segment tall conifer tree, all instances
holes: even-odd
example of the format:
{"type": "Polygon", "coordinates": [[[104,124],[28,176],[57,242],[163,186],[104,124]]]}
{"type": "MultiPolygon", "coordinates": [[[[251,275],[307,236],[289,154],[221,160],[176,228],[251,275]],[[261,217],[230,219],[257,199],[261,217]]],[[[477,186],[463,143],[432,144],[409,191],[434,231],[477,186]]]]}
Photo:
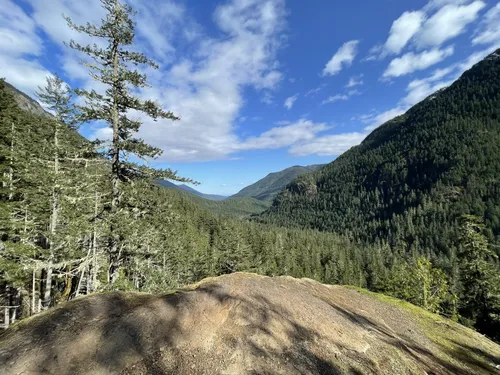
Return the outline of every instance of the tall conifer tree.
{"type": "Polygon", "coordinates": [[[129,117],[129,111],[134,110],[144,113],[155,120],[159,118],[174,120],[180,119],[171,112],[162,110],[159,105],[150,100],[143,100],[132,93],[130,89],[148,87],[146,76],[130,66],[144,65],[157,69],[157,64],[141,53],[130,51],[129,46],[133,45],[135,25],[132,18],[135,14],[131,7],[118,0],[100,0],[106,15],[99,26],[90,24],[82,26],[75,25],[70,19],[66,18],[69,26],[76,31],[101,40],[108,45],[104,49],[94,45],[81,45],[73,41],[69,42],[70,47],[86,54],[92,58],[93,63],[83,64],[89,68],[91,77],[106,87],[105,92],[98,93],[94,90],[76,90],[86,101],[86,106],[81,108],[82,121],[105,121],[112,131],[112,140],[105,148],[105,155],[111,160],[111,171],[109,179],[111,192],[111,201],[108,208],[109,218],[109,275],[111,284],[116,280],[122,259],[121,242],[118,226],[117,214],[124,209],[125,184],[131,182],[136,178],[148,177],[186,181],[191,181],[179,177],[171,169],[157,170],[128,161],[131,155],[140,158],[156,158],[161,154],[161,150],[148,144],[136,137],[142,123],[129,117]]]}

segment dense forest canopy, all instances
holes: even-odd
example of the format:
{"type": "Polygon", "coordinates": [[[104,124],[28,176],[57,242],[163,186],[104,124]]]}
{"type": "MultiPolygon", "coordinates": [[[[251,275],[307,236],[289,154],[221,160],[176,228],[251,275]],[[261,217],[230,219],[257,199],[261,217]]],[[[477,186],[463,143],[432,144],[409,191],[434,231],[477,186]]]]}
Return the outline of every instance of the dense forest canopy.
{"type": "MultiPolygon", "coordinates": [[[[464,215],[473,215],[481,224],[481,231],[493,252],[489,258],[497,268],[496,260],[500,254],[500,53],[498,50],[467,71],[452,85],[432,95],[402,115],[381,126],[370,134],[363,142],[317,172],[299,177],[277,196],[271,208],[260,217],[260,221],[284,226],[314,229],[339,233],[366,244],[380,244],[391,248],[392,252],[408,259],[424,256],[448,274],[460,295],[459,274],[460,254],[464,245],[462,236],[464,230],[460,223],[464,215]]],[[[498,299],[498,290],[490,291],[498,299]]]]}
{"type": "Polygon", "coordinates": [[[498,251],[500,242],[500,110],[500,57],[498,52],[491,55],[468,71],[454,84],[429,97],[402,115],[377,128],[363,142],[317,172],[303,176],[287,186],[263,217],[266,221],[284,225],[291,225],[347,234],[369,243],[381,241],[404,252],[422,253],[427,255],[452,257],[459,231],[458,221],[463,214],[471,214],[483,218],[485,225],[485,234],[498,251]]]}

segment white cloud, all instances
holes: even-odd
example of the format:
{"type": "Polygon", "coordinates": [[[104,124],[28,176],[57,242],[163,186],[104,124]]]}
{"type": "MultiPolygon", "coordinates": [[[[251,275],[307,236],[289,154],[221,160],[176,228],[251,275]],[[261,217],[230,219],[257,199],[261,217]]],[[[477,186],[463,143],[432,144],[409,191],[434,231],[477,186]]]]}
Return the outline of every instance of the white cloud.
{"type": "Polygon", "coordinates": [[[274,102],[274,96],[271,92],[267,91],[265,91],[264,94],[261,99],[261,102],[268,105],[272,105],[274,102]]]}
{"type": "Polygon", "coordinates": [[[437,48],[425,51],[421,53],[417,54],[410,52],[398,58],[393,59],[385,71],[383,75],[384,78],[393,77],[397,77],[411,73],[415,71],[425,69],[442,61],[447,57],[451,56],[454,52],[453,45],[444,49],[437,49],[437,48]]]}
{"type": "Polygon", "coordinates": [[[85,24],[86,22],[97,23],[104,17],[104,12],[99,1],[94,0],[84,1],[58,0],[25,0],[33,9],[32,19],[36,22],[37,26],[42,28],[45,33],[56,43],[62,47],[64,42],[73,39],[79,43],[88,44],[91,40],[88,36],[69,29],[65,20],[62,15],[70,16],[76,24],[85,24]]]}
{"type": "Polygon", "coordinates": [[[424,78],[411,81],[407,86],[406,90],[407,94],[399,102],[396,107],[379,114],[372,114],[366,115],[361,118],[365,123],[369,124],[364,130],[371,131],[387,121],[406,112],[412,106],[423,100],[440,89],[450,86],[461,74],[483,59],[497,48],[500,47],[500,40],[498,44],[481,51],[475,52],[462,62],[455,63],[447,67],[441,69],[437,69],[431,74],[424,78]]]}
{"type": "MultiPolygon", "coordinates": [[[[352,89],[352,88],[348,90],[343,94],[338,94],[330,96],[321,102],[321,105],[332,103],[339,101],[345,101],[349,99],[352,96],[362,94],[356,89],[352,89]]],[[[348,85],[347,87],[353,87],[348,85]]]]}
{"type": "MultiPolygon", "coordinates": [[[[469,24],[475,21],[478,17],[480,12],[486,5],[484,1],[480,0],[473,1],[469,0],[430,0],[422,9],[414,11],[406,11],[397,19],[393,23],[390,30],[388,38],[384,44],[372,47],[365,61],[375,60],[380,59],[392,54],[398,54],[409,44],[420,49],[431,47],[438,47],[447,41],[452,39],[463,33],[469,24]]],[[[494,19],[488,29],[494,30],[494,19]]]]}
{"type": "Polygon", "coordinates": [[[300,119],[299,121],[285,126],[275,127],[263,133],[257,137],[250,137],[235,147],[239,150],[264,149],[274,149],[291,146],[301,142],[313,140],[317,134],[327,130],[329,126],[323,123],[317,123],[304,119],[300,119]]]}
{"type": "Polygon", "coordinates": [[[465,5],[460,5],[450,4],[446,5],[440,9],[425,22],[421,29],[415,37],[415,42],[417,46],[423,48],[431,46],[439,46],[445,42],[463,33],[466,29],[467,25],[476,20],[480,11],[487,5],[482,1],[474,1],[473,3],[465,5]]]}
{"type": "Polygon", "coordinates": [[[0,9],[0,77],[5,78],[8,82],[12,84],[22,91],[32,96],[39,86],[44,86],[46,82],[46,77],[51,74],[38,62],[37,58],[42,52],[44,48],[44,44],[41,39],[37,34],[36,23],[26,14],[22,8],[15,4],[10,0],[4,0],[0,9]]]}
{"type": "Polygon", "coordinates": [[[364,122],[370,124],[364,128],[365,132],[370,132],[388,121],[406,112],[406,110],[409,108],[397,105],[399,106],[388,110],[384,112],[378,114],[374,114],[365,116],[364,122]]]}
{"type": "Polygon", "coordinates": [[[306,92],[305,97],[314,96],[326,86],[323,84],[306,92]]]}
{"type": "Polygon", "coordinates": [[[43,48],[43,43],[41,39],[36,33],[36,24],[21,8],[10,0],[4,0],[0,9],[0,50],[3,55],[18,56],[25,54],[34,55],[40,55],[43,48]]]}
{"type": "Polygon", "coordinates": [[[333,56],[330,60],[326,65],[323,71],[323,76],[330,75],[334,75],[341,71],[343,67],[347,67],[351,65],[357,53],[357,48],[359,41],[355,40],[351,40],[343,44],[333,56]]]}
{"type": "Polygon", "coordinates": [[[448,86],[453,82],[455,77],[443,80],[443,78],[450,75],[456,68],[453,66],[450,67],[436,70],[432,75],[426,78],[414,80],[409,83],[406,90],[408,95],[399,102],[406,107],[414,105],[423,100],[433,93],[443,88],[448,86]]]}
{"type": "MultiPolygon", "coordinates": [[[[252,141],[240,138],[235,133],[240,111],[244,104],[243,94],[246,87],[252,87],[261,93],[262,101],[273,103],[273,91],[282,78],[275,55],[280,46],[285,17],[284,0],[247,0],[243,2],[234,0],[218,7],[214,15],[215,24],[220,30],[218,38],[205,38],[190,48],[196,47],[194,58],[176,61],[169,69],[150,73],[150,81],[155,83],[155,89],[149,88],[142,91],[143,97],[155,99],[165,107],[181,117],[181,121],[175,122],[161,120],[157,122],[145,119],[139,135],[148,142],[165,150],[159,161],[200,161],[226,159],[230,158],[232,153],[257,147],[252,141]]],[[[269,145],[288,144],[266,132],[262,139],[269,145]]],[[[243,124],[238,127],[244,132],[243,124]]]]}
{"type": "Polygon", "coordinates": [[[315,154],[325,156],[332,156],[339,155],[346,151],[352,147],[359,144],[368,135],[365,133],[351,132],[353,133],[347,133],[328,135],[314,139],[314,140],[293,146],[290,150],[290,154],[297,156],[305,156],[315,154]]]}
{"type": "Polygon", "coordinates": [[[149,51],[154,53],[153,57],[161,59],[163,63],[170,61],[176,49],[172,46],[173,33],[177,31],[178,27],[182,21],[182,29],[184,29],[184,35],[187,39],[194,40],[198,35],[197,24],[191,21],[185,17],[185,9],[180,5],[167,0],[160,6],[150,6],[147,2],[140,0],[129,0],[134,9],[140,16],[140,21],[136,24],[138,39],[138,44],[145,44],[149,47],[149,51]],[[155,22],[155,19],[161,19],[161,22],[155,22]]]}
{"type": "Polygon", "coordinates": [[[356,86],[360,86],[364,84],[363,80],[362,79],[363,75],[361,73],[361,75],[353,77],[351,77],[349,81],[346,85],[345,87],[347,88],[351,88],[356,86]]]}
{"type": "Polygon", "coordinates": [[[98,139],[102,141],[108,141],[112,139],[112,130],[110,127],[106,126],[101,126],[103,127],[96,127],[96,128],[89,139],[94,140],[98,139]]]}
{"type": "Polygon", "coordinates": [[[52,74],[36,61],[30,61],[20,58],[7,56],[0,54],[0,77],[5,77],[7,81],[20,90],[33,97],[39,86],[43,87],[46,83],[46,78],[52,74]]]}
{"type": "Polygon", "coordinates": [[[284,103],[284,107],[288,109],[289,110],[291,109],[298,98],[298,94],[295,95],[287,98],[286,99],[284,103]]]}
{"type": "Polygon", "coordinates": [[[414,11],[412,12],[405,12],[397,19],[393,23],[387,40],[384,45],[384,52],[387,54],[399,54],[411,39],[420,29],[426,17],[424,11],[414,11]]]}
{"type": "Polygon", "coordinates": [[[446,5],[450,4],[455,5],[460,5],[470,3],[471,0],[431,0],[424,6],[423,10],[426,12],[431,12],[441,8],[446,5]]]}
{"type": "Polygon", "coordinates": [[[345,101],[349,99],[349,96],[345,94],[338,94],[331,96],[321,102],[322,105],[336,102],[337,101],[345,101]]]}
{"type": "Polygon", "coordinates": [[[476,30],[475,35],[472,41],[473,45],[481,44],[485,44],[500,43],[500,1],[496,6],[492,7],[486,14],[480,24],[479,28],[476,30]]]}

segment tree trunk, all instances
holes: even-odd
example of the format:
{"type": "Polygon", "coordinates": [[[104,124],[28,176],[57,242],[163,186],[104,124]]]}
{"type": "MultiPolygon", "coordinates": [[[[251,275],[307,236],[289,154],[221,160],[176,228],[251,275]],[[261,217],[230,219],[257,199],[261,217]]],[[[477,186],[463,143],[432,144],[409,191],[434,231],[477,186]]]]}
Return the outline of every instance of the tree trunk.
{"type": "MultiPolygon", "coordinates": [[[[98,239],[97,225],[96,221],[94,221],[92,237],[91,239],[92,257],[91,266],[89,272],[89,279],[87,289],[87,294],[95,291],[96,290],[98,266],[97,265],[97,250],[98,244],[97,237],[98,239]]],[[[95,194],[94,217],[97,219],[100,201],[98,192],[96,189],[95,194]]]]}
{"type": "Polygon", "coordinates": [[[43,297],[43,303],[42,307],[44,311],[45,310],[49,308],[51,303],[51,294],[52,280],[52,276],[53,270],[51,265],[49,262],[49,265],[46,270],[45,285],[45,287],[43,297]]]}
{"type": "Polygon", "coordinates": [[[14,194],[13,176],[14,172],[14,159],[15,137],[15,126],[14,122],[12,122],[11,127],[11,136],[10,153],[9,170],[8,175],[9,191],[8,200],[11,201],[13,200],[14,194]]]}
{"type": "Polygon", "coordinates": [[[20,302],[20,290],[16,288],[16,292],[14,296],[13,297],[12,303],[11,314],[10,322],[14,324],[17,319],[17,313],[21,303],[20,302]]]}
{"type": "Polygon", "coordinates": [[[31,309],[31,315],[33,315],[37,313],[36,308],[36,294],[37,296],[36,287],[36,269],[33,269],[32,274],[32,290],[31,309]]]}
{"type": "MultiPolygon", "coordinates": [[[[112,285],[118,277],[119,267],[119,258],[117,260],[118,244],[113,223],[115,219],[114,216],[117,213],[120,201],[120,175],[121,175],[119,135],[119,121],[118,98],[120,94],[118,91],[118,73],[119,63],[118,56],[119,40],[115,38],[113,42],[112,52],[113,64],[113,84],[112,123],[113,130],[112,145],[112,174],[111,179],[112,189],[112,193],[110,229],[110,241],[109,245],[110,249],[109,264],[110,281],[112,285]]],[[[118,4],[116,1],[115,6],[115,15],[118,11],[118,4]]]]}
{"type": "Polygon", "coordinates": [[[10,310],[9,312],[10,304],[10,286],[7,284],[5,288],[5,295],[4,304],[5,302],[4,311],[4,329],[8,329],[10,324],[10,310]]]}
{"type": "Polygon", "coordinates": [[[50,230],[49,251],[50,251],[49,258],[49,264],[47,268],[44,295],[44,309],[50,308],[50,304],[52,281],[52,262],[54,258],[54,252],[56,245],[54,240],[57,230],[59,211],[59,141],[58,137],[59,131],[59,120],[55,119],[54,140],[54,182],[52,190],[52,194],[50,230]]]}

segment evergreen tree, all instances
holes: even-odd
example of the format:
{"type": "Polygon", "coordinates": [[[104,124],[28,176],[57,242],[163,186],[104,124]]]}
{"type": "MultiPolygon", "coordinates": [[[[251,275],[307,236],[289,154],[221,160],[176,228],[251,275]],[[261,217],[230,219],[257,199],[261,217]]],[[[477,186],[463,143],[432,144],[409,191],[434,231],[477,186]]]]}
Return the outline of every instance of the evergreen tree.
{"type": "Polygon", "coordinates": [[[161,154],[161,150],[148,144],[135,136],[141,126],[141,121],[131,119],[128,114],[130,110],[141,111],[155,120],[159,118],[174,120],[180,119],[171,112],[162,110],[159,105],[150,100],[143,100],[133,94],[131,88],[143,88],[147,86],[146,76],[136,69],[131,69],[130,66],[144,65],[157,69],[157,65],[143,54],[131,51],[128,47],[133,44],[135,26],[132,20],[134,13],[131,7],[118,0],[100,0],[106,16],[100,25],[91,25],[77,26],[67,17],[68,25],[74,30],[102,40],[108,45],[104,49],[94,45],[83,46],[73,41],[69,42],[70,47],[86,54],[92,58],[94,62],[86,65],[89,69],[92,77],[107,88],[103,93],[79,89],[75,91],[86,100],[86,106],[80,108],[82,115],[82,121],[105,121],[112,131],[112,142],[105,147],[104,155],[111,161],[111,172],[109,178],[111,194],[111,201],[108,208],[109,234],[108,254],[109,258],[109,278],[111,283],[116,282],[123,259],[121,251],[123,239],[119,232],[120,221],[131,219],[118,214],[131,207],[133,199],[124,196],[127,190],[123,185],[136,179],[146,177],[184,181],[191,181],[179,177],[172,170],[157,170],[128,161],[131,155],[141,159],[155,158],[161,154]]]}
{"type": "Polygon", "coordinates": [[[39,91],[36,94],[40,101],[48,106],[55,116],[52,120],[53,126],[53,137],[52,141],[53,153],[53,158],[52,162],[53,166],[51,188],[52,195],[50,201],[51,208],[47,246],[49,250],[49,256],[47,260],[45,287],[43,298],[43,305],[45,309],[50,306],[51,298],[53,268],[52,264],[55,260],[56,252],[61,249],[60,244],[57,238],[61,211],[61,188],[63,184],[63,175],[60,165],[64,147],[61,143],[61,134],[63,126],[71,126],[74,122],[74,111],[71,102],[72,96],[69,87],[57,76],[47,78],[47,85],[43,88],[39,87],[39,91]]]}
{"type": "Polygon", "coordinates": [[[460,301],[460,313],[466,322],[472,324],[483,332],[496,339],[500,339],[500,286],[499,267],[490,261],[497,258],[496,254],[490,249],[487,239],[483,233],[485,226],[479,218],[466,214],[462,219],[461,230],[462,249],[460,253],[460,274],[462,289],[462,295],[460,301]]]}

